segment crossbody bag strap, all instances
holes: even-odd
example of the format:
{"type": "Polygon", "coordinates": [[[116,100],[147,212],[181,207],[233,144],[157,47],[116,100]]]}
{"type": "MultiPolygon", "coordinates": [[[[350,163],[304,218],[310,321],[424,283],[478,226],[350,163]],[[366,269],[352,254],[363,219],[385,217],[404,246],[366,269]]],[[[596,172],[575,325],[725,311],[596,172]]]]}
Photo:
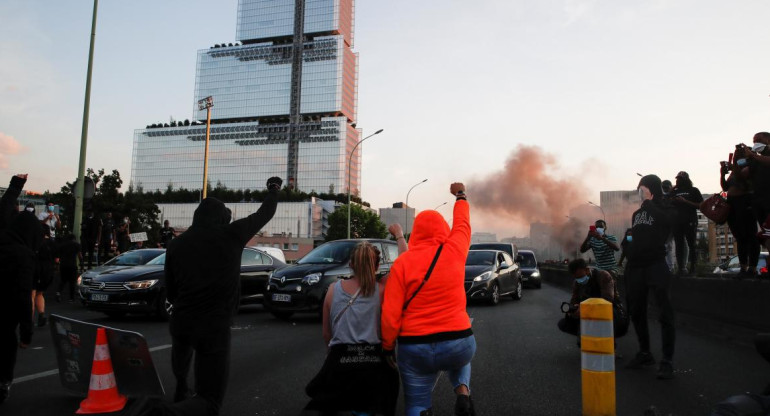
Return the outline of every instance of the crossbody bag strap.
{"type": "Polygon", "coordinates": [[[334,320],[332,324],[332,326],[336,325],[341,318],[342,316],[347,310],[354,302],[360,294],[361,288],[359,287],[358,289],[347,303],[345,307],[338,313],[334,320]]]}
{"type": "Polygon", "coordinates": [[[405,302],[402,310],[406,310],[410,303],[422,288],[429,278],[432,272],[442,250],[444,244],[441,244],[437,250],[437,251],[424,278],[417,289],[407,301],[405,302]]]}

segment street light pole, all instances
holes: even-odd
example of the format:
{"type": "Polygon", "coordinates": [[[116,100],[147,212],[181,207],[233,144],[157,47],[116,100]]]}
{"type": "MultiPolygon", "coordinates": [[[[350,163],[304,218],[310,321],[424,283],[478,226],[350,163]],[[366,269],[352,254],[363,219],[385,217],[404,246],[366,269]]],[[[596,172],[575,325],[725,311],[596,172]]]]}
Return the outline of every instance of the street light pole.
{"type": "Polygon", "coordinates": [[[208,160],[209,156],[210,134],[211,110],[213,106],[213,96],[209,96],[198,101],[199,110],[207,109],[206,135],[205,142],[204,164],[203,171],[203,181],[201,199],[205,199],[207,196],[207,188],[208,160]]]}
{"type": "Polygon", "coordinates": [[[434,210],[438,210],[438,208],[440,208],[442,206],[447,204],[449,202],[443,202],[443,203],[435,207],[434,210]]]}
{"type": "Polygon", "coordinates": [[[80,241],[84,194],[84,183],[87,147],[87,139],[88,131],[91,85],[96,26],[97,18],[98,0],[94,0],[88,64],[83,116],[81,136],[80,156],[79,160],[78,175],[75,188],[75,206],[73,231],[76,241],[80,241]]]}
{"type": "Polygon", "coordinates": [[[409,235],[408,230],[409,232],[408,221],[408,203],[409,195],[414,188],[419,185],[426,182],[428,180],[427,178],[423,180],[412,186],[409,190],[406,197],[405,208],[405,231],[404,229],[405,235],[409,235]]]}
{"type": "Polygon", "coordinates": [[[603,219],[606,225],[606,217],[602,207],[601,206],[594,203],[590,201],[587,201],[588,203],[589,204],[599,208],[600,209],[602,213],[603,219]]]}
{"type": "Polygon", "coordinates": [[[347,193],[348,199],[347,203],[348,207],[347,224],[347,239],[351,239],[351,177],[352,157],[357,147],[364,141],[382,132],[385,129],[381,129],[359,141],[354,147],[351,151],[349,158],[348,180],[347,193]]]}

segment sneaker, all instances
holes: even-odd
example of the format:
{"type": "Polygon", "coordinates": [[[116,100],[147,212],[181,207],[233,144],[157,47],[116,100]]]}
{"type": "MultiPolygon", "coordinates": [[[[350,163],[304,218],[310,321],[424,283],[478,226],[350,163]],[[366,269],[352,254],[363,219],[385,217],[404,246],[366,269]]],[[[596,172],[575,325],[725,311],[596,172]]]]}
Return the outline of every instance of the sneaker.
{"type": "Polygon", "coordinates": [[[456,416],[475,416],[475,411],[471,397],[461,394],[457,396],[455,406],[455,410],[454,412],[456,416]]]}
{"type": "Polygon", "coordinates": [[[644,366],[649,366],[655,364],[655,360],[652,354],[648,352],[639,352],[624,368],[631,369],[638,369],[644,366]]]}
{"type": "Polygon", "coordinates": [[[3,403],[9,396],[11,386],[11,382],[0,382],[0,403],[3,403]]]}
{"type": "Polygon", "coordinates": [[[665,380],[674,379],[673,367],[672,362],[667,360],[661,360],[656,376],[658,379],[665,380]]]}
{"type": "Polygon", "coordinates": [[[43,314],[39,314],[38,317],[37,327],[42,327],[46,325],[47,321],[47,319],[45,315],[43,314]]]}

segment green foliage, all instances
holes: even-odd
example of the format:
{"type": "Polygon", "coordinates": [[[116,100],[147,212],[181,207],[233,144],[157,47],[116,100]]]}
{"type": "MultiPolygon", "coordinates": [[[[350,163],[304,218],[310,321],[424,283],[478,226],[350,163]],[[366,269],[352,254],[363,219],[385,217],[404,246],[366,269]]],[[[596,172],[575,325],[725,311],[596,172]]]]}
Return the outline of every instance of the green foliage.
{"type": "MultiPolygon", "coordinates": [[[[351,238],[386,238],[388,234],[386,225],[381,220],[377,214],[371,211],[367,211],[355,204],[351,204],[351,238]]],[[[348,205],[343,205],[335,209],[337,210],[328,216],[329,228],[325,241],[330,241],[347,238],[348,205]]]]}

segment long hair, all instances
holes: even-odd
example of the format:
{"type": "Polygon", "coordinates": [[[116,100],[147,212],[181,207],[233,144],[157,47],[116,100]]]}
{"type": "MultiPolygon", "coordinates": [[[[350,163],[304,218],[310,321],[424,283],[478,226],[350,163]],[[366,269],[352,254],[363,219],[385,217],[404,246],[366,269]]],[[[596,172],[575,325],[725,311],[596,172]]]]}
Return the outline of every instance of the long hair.
{"type": "Polygon", "coordinates": [[[360,242],[353,250],[351,254],[350,266],[353,272],[354,276],[358,278],[361,289],[362,296],[366,297],[373,296],[376,283],[376,271],[379,261],[379,250],[371,244],[367,242],[360,242]]]}

